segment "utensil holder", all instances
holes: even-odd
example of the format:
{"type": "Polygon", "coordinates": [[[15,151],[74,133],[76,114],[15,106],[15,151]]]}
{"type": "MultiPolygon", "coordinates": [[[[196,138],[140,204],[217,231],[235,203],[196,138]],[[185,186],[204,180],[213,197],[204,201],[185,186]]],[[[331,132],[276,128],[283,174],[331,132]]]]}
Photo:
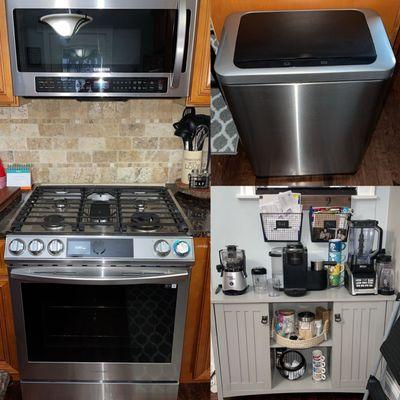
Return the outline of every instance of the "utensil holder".
{"type": "Polygon", "coordinates": [[[203,152],[201,151],[192,151],[184,150],[183,152],[182,171],[181,179],[182,183],[187,184],[189,184],[189,174],[191,174],[192,170],[201,170],[202,168],[202,158],[203,152]]]}

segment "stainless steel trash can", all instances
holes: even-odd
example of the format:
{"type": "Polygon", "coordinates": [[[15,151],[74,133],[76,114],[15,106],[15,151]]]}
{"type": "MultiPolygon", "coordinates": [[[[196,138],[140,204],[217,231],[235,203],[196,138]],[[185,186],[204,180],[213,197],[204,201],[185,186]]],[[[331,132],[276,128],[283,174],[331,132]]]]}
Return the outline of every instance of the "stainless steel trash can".
{"type": "Polygon", "coordinates": [[[358,168],[381,110],[387,87],[395,66],[395,58],[381,19],[374,11],[362,9],[353,10],[323,10],[256,12],[231,14],[226,20],[215,65],[215,70],[256,176],[285,176],[354,173],[358,168]]]}

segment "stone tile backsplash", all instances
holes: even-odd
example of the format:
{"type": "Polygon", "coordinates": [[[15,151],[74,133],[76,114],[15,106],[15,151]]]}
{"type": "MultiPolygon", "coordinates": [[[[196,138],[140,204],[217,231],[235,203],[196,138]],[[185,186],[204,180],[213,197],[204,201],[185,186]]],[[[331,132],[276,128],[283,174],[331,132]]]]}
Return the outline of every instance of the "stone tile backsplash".
{"type": "Polygon", "coordinates": [[[173,182],[180,177],[182,152],[182,143],[180,138],[175,137],[172,123],[180,119],[184,106],[173,100],[133,100],[125,102],[81,102],[74,100],[36,100],[25,100],[21,107],[0,108],[0,157],[4,163],[33,163],[33,182],[38,183],[160,183],[173,182]]]}

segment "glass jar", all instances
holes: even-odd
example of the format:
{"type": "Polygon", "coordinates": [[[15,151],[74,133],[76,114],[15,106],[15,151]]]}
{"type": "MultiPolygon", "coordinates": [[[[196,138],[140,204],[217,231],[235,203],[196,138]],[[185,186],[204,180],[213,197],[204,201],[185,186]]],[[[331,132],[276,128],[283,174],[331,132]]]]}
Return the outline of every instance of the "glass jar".
{"type": "Polygon", "coordinates": [[[267,273],[266,268],[253,268],[251,271],[254,290],[257,293],[265,293],[267,290],[267,273]]]}
{"type": "Polygon", "coordinates": [[[299,336],[303,339],[310,339],[315,336],[315,314],[311,312],[306,311],[304,312],[300,312],[298,315],[299,332],[299,336]]]}

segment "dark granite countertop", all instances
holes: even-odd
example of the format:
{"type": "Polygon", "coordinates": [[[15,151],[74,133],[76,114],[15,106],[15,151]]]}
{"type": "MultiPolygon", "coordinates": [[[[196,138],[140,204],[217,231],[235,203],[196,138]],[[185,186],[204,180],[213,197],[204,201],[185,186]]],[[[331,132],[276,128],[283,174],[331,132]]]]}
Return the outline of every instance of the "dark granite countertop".
{"type": "Polygon", "coordinates": [[[198,198],[179,192],[175,192],[174,195],[179,204],[186,215],[192,227],[192,233],[194,237],[210,237],[210,199],[204,199],[198,198]]]}
{"type": "Polygon", "coordinates": [[[0,215],[0,239],[5,237],[8,230],[12,221],[26,200],[29,196],[31,192],[32,191],[26,191],[22,192],[21,197],[19,200],[15,202],[8,208],[2,213],[0,215]]]}

